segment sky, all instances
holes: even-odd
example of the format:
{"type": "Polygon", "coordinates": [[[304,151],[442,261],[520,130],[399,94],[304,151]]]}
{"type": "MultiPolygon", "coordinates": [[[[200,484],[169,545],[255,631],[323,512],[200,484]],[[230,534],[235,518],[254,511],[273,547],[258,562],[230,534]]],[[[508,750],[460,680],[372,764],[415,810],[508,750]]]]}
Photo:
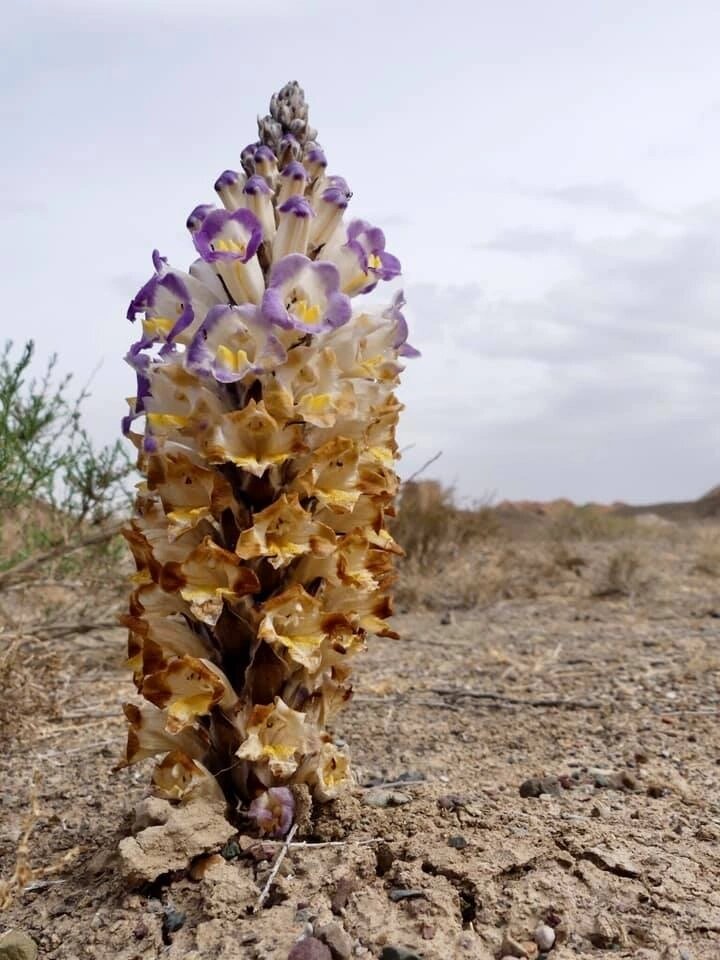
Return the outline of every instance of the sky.
{"type": "Polygon", "coordinates": [[[292,78],[303,84],[331,172],[345,175],[354,193],[351,212],[384,227],[389,249],[401,259],[412,341],[423,353],[403,373],[400,474],[406,478],[441,450],[427,474],[453,486],[464,501],[550,498],[644,503],[697,497],[720,481],[720,183],[720,6],[713,2],[616,0],[443,0],[366,0],[360,5],[334,0],[275,0],[271,5],[228,0],[5,0],[0,55],[0,112],[4,147],[0,154],[2,295],[1,339],[34,340],[40,360],[55,352],[80,385],[92,378],[86,423],[100,442],[114,439],[134,378],[122,359],[135,332],[124,318],[129,299],[150,275],[153,247],[183,269],[195,256],[183,223],[195,204],[214,201],[213,181],[256,136],[255,117],[266,112],[270,94],[292,78]]]}

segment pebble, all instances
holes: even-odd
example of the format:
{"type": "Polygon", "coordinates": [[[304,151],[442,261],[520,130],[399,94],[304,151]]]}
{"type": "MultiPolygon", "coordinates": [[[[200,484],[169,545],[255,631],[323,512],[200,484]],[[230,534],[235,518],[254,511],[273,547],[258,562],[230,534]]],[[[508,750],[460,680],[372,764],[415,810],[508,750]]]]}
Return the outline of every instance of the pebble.
{"type": "Polygon", "coordinates": [[[241,855],[241,849],[237,841],[231,840],[222,848],[221,855],[224,859],[229,860],[238,859],[241,855]]]}
{"type": "Polygon", "coordinates": [[[394,888],[390,890],[389,897],[393,902],[397,902],[414,899],[425,898],[425,892],[419,889],[406,889],[394,888]]]}
{"type": "Polygon", "coordinates": [[[555,932],[552,927],[546,924],[539,924],[535,931],[534,938],[536,943],[541,951],[545,952],[551,950],[556,938],[555,932]]]}
{"type": "Polygon", "coordinates": [[[363,802],[368,805],[381,808],[401,806],[411,802],[413,797],[401,791],[379,789],[374,787],[366,793],[363,802]]]}
{"type": "Polygon", "coordinates": [[[315,937],[310,936],[302,939],[295,944],[288,955],[287,960],[332,960],[332,956],[329,947],[315,937]]]}
{"type": "Polygon", "coordinates": [[[339,878],[336,882],[334,890],[331,896],[331,909],[334,914],[339,914],[346,906],[352,893],[357,889],[358,882],[355,877],[348,876],[344,876],[339,878]]]}
{"type": "Polygon", "coordinates": [[[27,934],[20,930],[11,930],[0,938],[0,960],[35,960],[38,956],[38,949],[36,943],[27,934]]]}
{"type": "Polygon", "coordinates": [[[166,907],[164,911],[163,924],[163,931],[166,936],[177,931],[184,925],[186,918],[186,914],[172,907],[166,907]]]}
{"type": "Polygon", "coordinates": [[[420,956],[414,949],[401,946],[384,946],[380,960],[423,960],[420,956]]]}
{"type": "Polygon", "coordinates": [[[329,948],[334,960],[349,960],[352,955],[352,950],[353,946],[351,938],[342,926],[336,922],[331,922],[320,927],[315,930],[318,939],[322,940],[329,948]]]}
{"type": "Polygon", "coordinates": [[[458,849],[464,849],[468,844],[467,840],[462,835],[450,836],[448,840],[448,845],[453,848],[458,849]]]}
{"type": "Polygon", "coordinates": [[[562,796],[562,788],[557,778],[553,777],[546,777],[544,778],[530,778],[526,780],[520,785],[519,790],[520,796],[526,798],[538,798],[543,795],[548,795],[558,797],[562,796]]]}

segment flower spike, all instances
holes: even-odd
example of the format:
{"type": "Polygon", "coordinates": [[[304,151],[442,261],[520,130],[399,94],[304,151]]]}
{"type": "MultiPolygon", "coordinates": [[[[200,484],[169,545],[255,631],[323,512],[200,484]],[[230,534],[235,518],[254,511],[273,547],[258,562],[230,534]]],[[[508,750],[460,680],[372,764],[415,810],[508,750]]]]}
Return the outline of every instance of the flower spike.
{"type": "Polygon", "coordinates": [[[258,139],[241,151],[241,171],[225,170],[214,183],[221,207],[203,203],[193,209],[186,223],[198,256],[185,273],[154,252],[154,274],[131,301],[127,317],[143,328],[126,356],[139,385],[122,426],[138,449],[138,466],[144,475],[133,518],[124,531],[137,567],[127,616],[129,668],[145,706],[126,706],[129,731],[123,764],[157,756],[152,782],[155,794],[175,803],[223,797],[264,835],[286,836],[295,817],[296,786],[304,785],[318,803],[332,799],[351,779],[348,754],[334,743],[326,726],[351,697],[350,664],[372,635],[393,636],[388,626],[394,557],[401,551],[384,526],[397,490],[395,429],[401,406],[395,396],[403,359],[418,355],[409,344],[401,291],[387,305],[353,308],[358,297],[400,274],[400,261],[386,250],[384,232],[362,219],[344,220],[352,193],[343,177],[330,174],[300,86],[292,81],[271,98],[269,114],[258,120],[258,139]]]}

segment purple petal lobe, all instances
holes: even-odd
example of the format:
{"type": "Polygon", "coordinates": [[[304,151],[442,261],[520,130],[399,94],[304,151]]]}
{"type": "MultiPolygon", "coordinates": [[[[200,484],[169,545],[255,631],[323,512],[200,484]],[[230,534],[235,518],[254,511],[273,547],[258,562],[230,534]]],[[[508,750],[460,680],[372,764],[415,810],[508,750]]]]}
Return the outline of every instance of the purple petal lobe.
{"type": "Polygon", "coordinates": [[[206,215],[199,230],[192,235],[195,246],[202,259],[208,262],[239,260],[242,264],[248,262],[255,254],[262,240],[262,227],[256,216],[249,210],[242,208],[232,212],[218,209],[214,209],[206,215]]]}

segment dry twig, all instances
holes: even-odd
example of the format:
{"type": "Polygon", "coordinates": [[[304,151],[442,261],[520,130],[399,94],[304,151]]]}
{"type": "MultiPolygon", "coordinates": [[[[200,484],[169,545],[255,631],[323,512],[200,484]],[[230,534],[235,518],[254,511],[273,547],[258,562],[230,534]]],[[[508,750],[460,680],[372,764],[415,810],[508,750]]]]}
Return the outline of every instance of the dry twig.
{"type": "Polygon", "coordinates": [[[443,696],[486,700],[513,705],[539,707],[556,707],[570,709],[599,709],[604,705],[598,702],[582,700],[574,700],[562,698],[550,698],[530,699],[503,695],[495,693],[457,688],[432,688],[433,692],[443,696]]]}
{"type": "Polygon", "coordinates": [[[18,563],[6,570],[0,572],[0,588],[2,588],[6,583],[23,575],[37,566],[60,557],[68,555],[87,546],[100,544],[108,541],[118,534],[121,528],[120,523],[94,533],[78,540],[58,544],[49,550],[33,555],[18,563]]]}
{"type": "Polygon", "coordinates": [[[410,475],[403,483],[408,484],[412,482],[426,470],[431,465],[439,459],[442,455],[442,451],[438,451],[435,455],[428,460],[419,468],[410,475]]]}
{"type": "Polygon", "coordinates": [[[287,853],[293,838],[298,828],[298,824],[294,823],[278,853],[270,873],[256,904],[255,908],[255,912],[259,912],[262,908],[269,894],[271,886],[287,853]]]}

